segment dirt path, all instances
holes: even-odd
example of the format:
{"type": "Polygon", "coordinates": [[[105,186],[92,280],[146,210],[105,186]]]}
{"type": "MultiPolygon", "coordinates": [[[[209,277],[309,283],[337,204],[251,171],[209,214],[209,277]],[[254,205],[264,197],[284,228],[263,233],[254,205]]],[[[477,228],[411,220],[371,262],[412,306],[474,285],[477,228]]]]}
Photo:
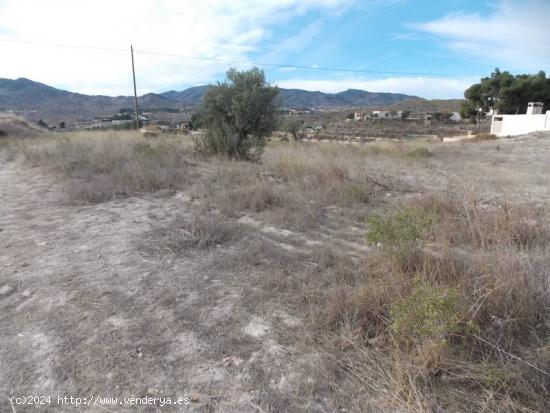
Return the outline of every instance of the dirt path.
{"type": "Polygon", "coordinates": [[[235,280],[252,274],[236,274],[215,264],[217,251],[203,252],[201,257],[154,259],[141,254],[135,243],[155,224],[167,222],[185,207],[185,196],[133,198],[91,206],[71,206],[64,203],[61,188],[39,170],[2,160],[0,168],[0,411],[11,411],[7,396],[51,396],[51,404],[33,408],[16,404],[15,411],[207,411],[242,412],[295,410],[296,399],[304,410],[327,410],[327,401],[300,393],[309,379],[295,370],[310,357],[298,352],[291,341],[285,338],[289,331],[300,327],[301,321],[287,314],[284,308],[251,307],[245,299],[246,293],[235,280]],[[103,397],[161,397],[191,397],[192,404],[160,408],[149,406],[123,407],[106,403],[98,406],[96,396],[103,397]],[[57,396],[94,397],[95,406],[57,405],[57,396]]]}

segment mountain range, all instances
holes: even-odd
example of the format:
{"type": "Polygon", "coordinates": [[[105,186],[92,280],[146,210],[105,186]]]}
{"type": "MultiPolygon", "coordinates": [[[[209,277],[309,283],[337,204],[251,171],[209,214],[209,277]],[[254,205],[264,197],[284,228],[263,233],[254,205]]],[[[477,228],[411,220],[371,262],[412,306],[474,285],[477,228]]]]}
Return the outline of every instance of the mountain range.
{"type": "MultiPolygon", "coordinates": [[[[57,119],[67,118],[74,119],[111,115],[118,112],[122,108],[133,108],[133,96],[119,96],[115,97],[96,95],[81,94],[59,89],[37,82],[23,78],[13,80],[0,78],[0,110],[7,110],[26,111],[33,114],[32,118],[39,117],[57,119]]],[[[279,96],[281,107],[290,108],[339,109],[357,107],[386,107],[410,100],[425,100],[417,97],[404,94],[388,93],[377,93],[351,89],[334,94],[321,92],[315,92],[298,89],[288,89],[280,88],[279,96]]],[[[142,110],[162,110],[191,109],[199,105],[209,85],[192,87],[179,92],[173,90],[158,94],[152,93],[143,95],[138,98],[139,105],[142,110]]]]}

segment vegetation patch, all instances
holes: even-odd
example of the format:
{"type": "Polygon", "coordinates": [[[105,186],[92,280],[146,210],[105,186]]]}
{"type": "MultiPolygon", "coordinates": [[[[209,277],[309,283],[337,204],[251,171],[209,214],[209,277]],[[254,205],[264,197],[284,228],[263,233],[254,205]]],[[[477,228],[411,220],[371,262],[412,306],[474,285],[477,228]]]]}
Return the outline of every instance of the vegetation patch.
{"type": "Polygon", "coordinates": [[[434,156],[433,152],[428,149],[428,148],[424,147],[420,147],[408,152],[407,156],[411,158],[430,158],[434,156]]]}
{"type": "Polygon", "coordinates": [[[420,343],[426,340],[443,343],[449,335],[458,331],[461,318],[459,303],[459,292],[453,288],[446,289],[424,284],[417,280],[410,294],[394,303],[390,309],[391,329],[396,342],[408,344],[420,343]]]}
{"type": "Polygon", "coordinates": [[[433,213],[421,208],[407,208],[386,217],[374,214],[369,217],[367,221],[369,228],[367,235],[367,241],[372,244],[376,245],[380,244],[385,247],[392,248],[426,239],[429,236],[431,227],[433,223],[433,213]]]}
{"type": "Polygon", "coordinates": [[[174,220],[170,225],[164,228],[159,228],[155,230],[150,234],[149,239],[146,243],[146,249],[150,252],[156,252],[161,254],[184,255],[191,250],[196,249],[207,249],[221,245],[231,241],[235,241],[242,237],[243,233],[241,225],[237,223],[229,221],[220,217],[209,217],[203,218],[195,217],[189,220],[180,216],[174,220]]]}
{"type": "Polygon", "coordinates": [[[267,84],[263,71],[255,68],[241,72],[231,68],[227,73],[227,80],[209,88],[204,97],[200,116],[205,129],[204,133],[195,140],[196,149],[200,151],[226,155],[233,158],[257,160],[261,154],[265,145],[265,140],[276,127],[276,104],[275,100],[278,94],[278,89],[267,84]]]}
{"type": "Polygon", "coordinates": [[[17,150],[31,163],[61,172],[69,179],[66,192],[70,200],[77,202],[95,203],[104,202],[119,198],[164,190],[178,190],[184,188],[192,177],[192,169],[189,160],[189,148],[177,138],[161,138],[154,141],[147,140],[134,132],[118,132],[110,131],[91,134],[84,132],[59,136],[52,136],[35,141],[21,141],[16,144],[17,150]]]}

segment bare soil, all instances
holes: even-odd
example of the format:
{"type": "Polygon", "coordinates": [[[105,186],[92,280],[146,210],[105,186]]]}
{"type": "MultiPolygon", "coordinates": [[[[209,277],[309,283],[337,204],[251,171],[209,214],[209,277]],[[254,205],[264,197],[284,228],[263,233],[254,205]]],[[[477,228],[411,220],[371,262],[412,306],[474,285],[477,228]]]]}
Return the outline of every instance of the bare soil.
{"type": "MultiPolygon", "coordinates": [[[[192,208],[191,198],[183,191],[169,197],[143,196],[86,206],[68,204],[60,184],[43,170],[3,159],[0,163],[0,245],[1,252],[0,306],[0,411],[10,411],[7,396],[36,395],[90,397],[192,396],[192,405],[173,408],[132,407],[130,411],[332,411],[329,394],[321,392],[309,370],[318,368],[317,355],[304,347],[292,332],[303,327],[303,322],[278,301],[265,296],[258,289],[266,273],[274,269],[265,261],[242,268],[242,255],[252,242],[257,248],[281,250],[285,255],[307,253],[325,242],[336,242],[331,234],[323,234],[323,241],[306,240],[294,232],[277,229],[245,216],[237,224],[246,228],[246,239],[227,245],[220,245],[183,255],[150,254],[143,251],[154,228],[171,226],[174,218],[183,219],[192,208]],[[265,297],[261,303],[250,298],[265,297]]],[[[38,411],[119,411],[115,406],[78,407],[54,405],[40,407],[38,411]]],[[[343,241],[346,249],[363,252],[365,248],[361,243],[343,241]]],[[[37,411],[26,406],[13,406],[18,411],[37,411]]]]}

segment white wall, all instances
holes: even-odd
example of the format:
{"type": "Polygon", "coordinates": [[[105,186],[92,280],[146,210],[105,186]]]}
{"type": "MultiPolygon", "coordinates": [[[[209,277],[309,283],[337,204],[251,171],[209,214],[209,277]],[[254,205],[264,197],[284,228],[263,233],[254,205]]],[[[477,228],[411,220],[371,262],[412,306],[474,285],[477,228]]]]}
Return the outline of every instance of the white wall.
{"type": "Polygon", "coordinates": [[[538,131],[550,130],[550,114],[533,115],[495,115],[492,118],[491,133],[497,136],[503,136],[527,134],[528,133],[538,131]],[[500,121],[497,119],[503,119],[500,121]]]}

